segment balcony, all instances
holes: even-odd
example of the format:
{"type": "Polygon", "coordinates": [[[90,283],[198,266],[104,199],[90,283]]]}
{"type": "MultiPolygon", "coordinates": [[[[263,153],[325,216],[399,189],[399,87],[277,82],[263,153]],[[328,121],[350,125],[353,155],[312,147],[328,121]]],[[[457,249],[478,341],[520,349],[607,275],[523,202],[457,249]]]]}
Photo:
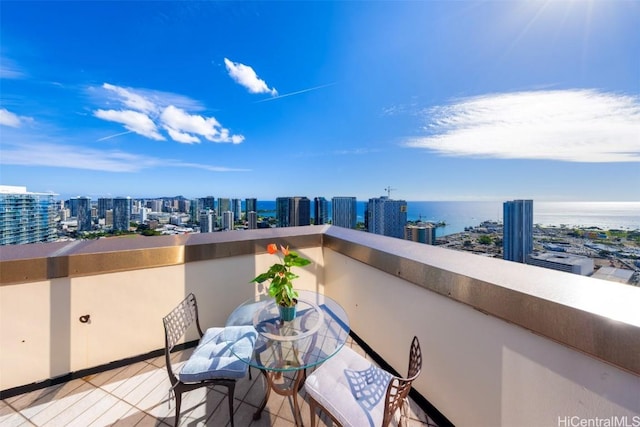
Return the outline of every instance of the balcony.
{"type": "MultiPolygon", "coordinates": [[[[31,425],[95,427],[100,426],[151,425],[174,426],[175,405],[168,395],[170,385],[164,365],[164,357],[153,357],[148,359],[30,392],[17,395],[0,402],[0,425],[7,426],[31,425]]],[[[234,403],[234,420],[236,426],[295,426],[291,400],[272,393],[260,419],[253,421],[253,415],[263,399],[265,389],[263,377],[256,370],[252,370],[252,379],[246,378],[239,381],[236,387],[234,403]]],[[[192,391],[184,396],[180,422],[182,426],[199,425],[222,426],[230,425],[225,389],[203,389],[192,391]]],[[[411,400],[407,418],[407,427],[439,427],[411,400]]],[[[309,425],[309,408],[303,388],[301,393],[301,414],[305,425],[309,425]]],[[[174,362],[177,366],[188,357],[189,350],[184,350],[174,355],[174,362]]],[[[320,426],[332,426],[331,422],[324,416],[320,421],[320,426]]],[[[358,345],[349,339],[348,345],[364,354],[358,345]]]]}
{"type": "MultiPolygon", "coordinates": [[[[265,230],[144,238],[103,240],[3,247],[0,256],[0,388],[5,402],[44,393],[42,387],[85,387],[86,378],[112,376],[134,381],[133,368],[165,375],[158,357],[163,346],[162,317],[190,291],[198,296],[203,325],[221,325],[233,308],[256,292],[248,281],[271,264],[274,259],[263,252],[268,242],[289,244],[314,262],[300,273],[298,287],[321,292],[338,301],[348,313],[355,341],[375,359],[402,373],[406,370],[408,346],[413,334],[420,338],[424,357],[423,372],[414,385],[413,400],[441,424],[485,426],[570,425],[581,420],[608,419],[640,421],[640,289],[605,281],[329,226],[313,226],[265,230]],[[79,317],[89,315],[89,322],[81,323],[79,317]]],[[[203,423],[217,399],[215,389],[196,405],[190,422],[203,423]]],[[[237,400],[238,408],[251,402],[255,381],[243,384],[246,393],[237,400]]],[[[288,425],[280,406],[266,423],[288,425]]],[[[153,423],[173,422],[136,405],[153,423]]],[[[166,394],[156,402],[168,414],[166,394]]],[[[415,420],[426,421],[413,404],[415,420]]],[[[13,406],[0,406],[0,415],[9,411],[13,406]]],[[[126,386],[143,389],[146,382],[126,386]]],[[[308,408],[303,406],[303,416],[308,418],[308,408]]]]}

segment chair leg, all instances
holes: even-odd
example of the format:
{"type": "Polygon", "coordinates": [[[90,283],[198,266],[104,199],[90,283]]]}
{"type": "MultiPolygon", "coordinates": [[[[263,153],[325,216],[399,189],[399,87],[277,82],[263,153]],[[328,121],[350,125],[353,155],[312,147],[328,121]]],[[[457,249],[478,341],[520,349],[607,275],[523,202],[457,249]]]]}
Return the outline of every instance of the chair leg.
{"type": "Polygon", "coordinates": [[[176,408],[175,411],[175,424],[174,422],[175,427],[178,427],[179,423],[181,404],[181,393],[174,390],[176,408]]]}
{"type": "Polygon", "coordinates": [[[228,385],[228,399],[230,418],[231,423],[231,427],[234,427],[234,422],[233,403],[235,386],[235,382],[228,385]]]}
{"type": "Polygon", "coordinates": [[[315,401],[309,396],[310,417],[310,419],[311,427],[315,427],[316,421],[316,408],[315,401]]]}

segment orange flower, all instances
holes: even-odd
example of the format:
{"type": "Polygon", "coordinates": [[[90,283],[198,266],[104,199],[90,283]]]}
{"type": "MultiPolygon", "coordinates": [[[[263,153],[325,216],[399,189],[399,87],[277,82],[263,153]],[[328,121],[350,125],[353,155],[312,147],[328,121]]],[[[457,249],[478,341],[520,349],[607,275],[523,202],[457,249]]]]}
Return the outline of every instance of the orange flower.
{"type": "Polygon", "coordinates": [[[289,255],[290,251],[289,253],[289,249],[288,245],[285,249],[285,247],[281,245],[281,249],[282,253],[286,256],[289,255]]]}
{"type": "Polygon", "coordinates": [[[269,254],[275,254],[278,250],[277,245],[273,243],[267,246],[267,250],[269,254]]]}

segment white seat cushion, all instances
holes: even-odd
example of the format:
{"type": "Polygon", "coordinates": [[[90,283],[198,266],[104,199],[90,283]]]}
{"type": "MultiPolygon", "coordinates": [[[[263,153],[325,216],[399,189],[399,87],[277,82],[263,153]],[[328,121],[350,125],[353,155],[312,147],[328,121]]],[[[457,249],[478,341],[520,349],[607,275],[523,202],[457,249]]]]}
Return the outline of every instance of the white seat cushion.
{"type": "Polygon", "coordinates": [[[328,411],[345,427],[380,426],[383,420],[386,389],[391,379],[391,374],[373,365],[359,354],[347,347],[343,347],[338,353],[320,366],[305,380],[305,388],[308,394],[328,411]]]}
{"type": "Polygon", "coordinates": [[[248,369],[248,363],[253,351],[257,334],[253,326],[239,326],[241,327],[213,328],[207,329],[193,353],[183,366],[178,375],[179,379],[184,382],[196,382],[205,380],[222,378],[231,379],[236,379],[244,377],[248,369]],[[226,339],[233,342],[234,353],[231,350],[231,345],[226,339]]]}

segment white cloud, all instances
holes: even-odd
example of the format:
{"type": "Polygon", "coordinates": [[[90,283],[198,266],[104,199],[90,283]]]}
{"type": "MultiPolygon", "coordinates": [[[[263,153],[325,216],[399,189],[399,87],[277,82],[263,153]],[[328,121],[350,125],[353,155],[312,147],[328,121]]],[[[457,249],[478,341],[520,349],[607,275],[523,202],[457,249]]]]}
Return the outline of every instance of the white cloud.
{"type": "Polygon", "coordinates": [[[601,92],[593,90],[559,90],[555,91],[535,91],[488,95],[460,100],[448,106],[439,106],[425,111],[429,136],[407,139],[405,146],[430,149],[444,155],[510,159],[541,159],[574,162],[640,162],[640,98],[601,92]]]}
{"type": "Polygon", "coordinates": [[[203,111],[207,109],[198,101],[182,95],[170,92],[141,88],[134,88],[117,86],[109,83],[105,83],[99,87],[91,86],[86,88],[86,92],[93,100],[97,104],[111,105],[116,104],[134,110],[147,113],[151,115],[160,113],[162,108],[171,105],[190,111],[203,111]]]}
{"type": "Polygon", "coordinates": [[[234,144],[239,144],[243,142],[244,140],[244,136],[240,135],[232,135],[231,138],[231,142],[234,144]]]}
{"type": "Polygon", "coordinates": [[[32,138],[27,138],[31,141],[27,143],[3,142],[3,149],[0,164],[7,165],[18,165],[42,167],[54,167],[112,172],[138,172],[149,168],[160,167],[164,169],[169,167],[201,169],[213,172],[242,172],[248,169],[243,169],[180,161],[172,159],[164,159],[129,153],[118,150],[89,149],[87,148],[50,142],[31,142],[32,138]]]}
{"type": "Polygon", "coordinates": [[[26,76],[24,73],[15,63],[15,62],[5,57],[0,57],[0,79],[20,79],[26,76]]]}
{"type": "Polygon", "coordinates": [[[275,97],[278,94],[276,88],[269,88],[265,81],[259,78],[252,67],[239,63],[234,62],[226,58],[224,58],[225,65],[230,77],[239,84],[245,87],[251,93],[268,93],[275,97]]]}
{"type": "Polygon", "coordinates": [[[229,135],[229,131],[221,127],[219,122],[213,117],[206,118],[202,116],[189,114],[183,110],[171,105],[163,110],[160,119],[164,127],[173,139],[179,142],[191,143],[200,141],[196,135],[201,136],[212,142],[231,142],[236,143],[236,139],[241,143],[244,137],[237,135],[235,140],[229,135]]]}
{"type": "MultiPolygon", "coordinates": [[[[200,137],[212,142],[228,142],[236,144],[244,140],[243,135],[231,135],[228,129],[223,128],[216,118],[191,114],[184,109],[203,110],[202,106],[196,102],[180,95],[142,89],[123,88],[105,82],[101,88],[108,92],[108,102],[117,102],[123,109],[101,109],[94,111],[94,116],[106,120],[123,124],[127,130],[155,140],[163,140],[167,139],[160,133],[161,129],[165,130],[170,138],[177,142],[191,144],[201,142],[200,137]]],[[[125,133],[120,133],[103,138],[107,139],[125,133]]]]}
{"type": "Polygon", "coordinates": [[[146,98],[127,89],[106,83],[104,83],[103,88],[116,93],[119,97],[121,102],[127,107],[136,111],[148,114],[156,113],[158,108],[157,105],[146,98]]]}
{"type": "Polygon", "coordinates": [[[170,166],[176,167],[180,167],[201,169],[213,172],[244,172],[251,171],[251,169],[236,168],[232,168],[220,166],[216,166],[185,162],[170,162],[170,166]]]}
{"type": "Polygon", "coordinates": [[[13,127],[20,127],[21,123],[20,117],[13,113],[5,109],[0,109],[0,125],[8,126],[13,127]]]}
{"type": "Polygon", "coordinates": [[[195,143],[199,143],[200,139],[190,134],[178,131],[168,126],[163,126],[173,140],[178,142],[190,144],[195,143]]]}
{"type": "Polygon", "coordinates": [[[13,144],[9,147],[3,148],[3,154],[0,160],[3,164],[34,166],[57,167],[115,172],[135,172],[148,167],[162,165],[161,159],[154,159],[119,151],[110,151],[89,149],[81,147],[51,143],[31,143],[27,144],[13,144]]]}
{"type": "Polygon", "coordinates": [[[94,113],[95,117],[118,123],[123,124],[126,129],[146,137],[156,140],[165,140],[165,138],[159,133],[155,124],[151,118],[145,114],[136,111],[128,110],[96,110],[94,113]]]}

